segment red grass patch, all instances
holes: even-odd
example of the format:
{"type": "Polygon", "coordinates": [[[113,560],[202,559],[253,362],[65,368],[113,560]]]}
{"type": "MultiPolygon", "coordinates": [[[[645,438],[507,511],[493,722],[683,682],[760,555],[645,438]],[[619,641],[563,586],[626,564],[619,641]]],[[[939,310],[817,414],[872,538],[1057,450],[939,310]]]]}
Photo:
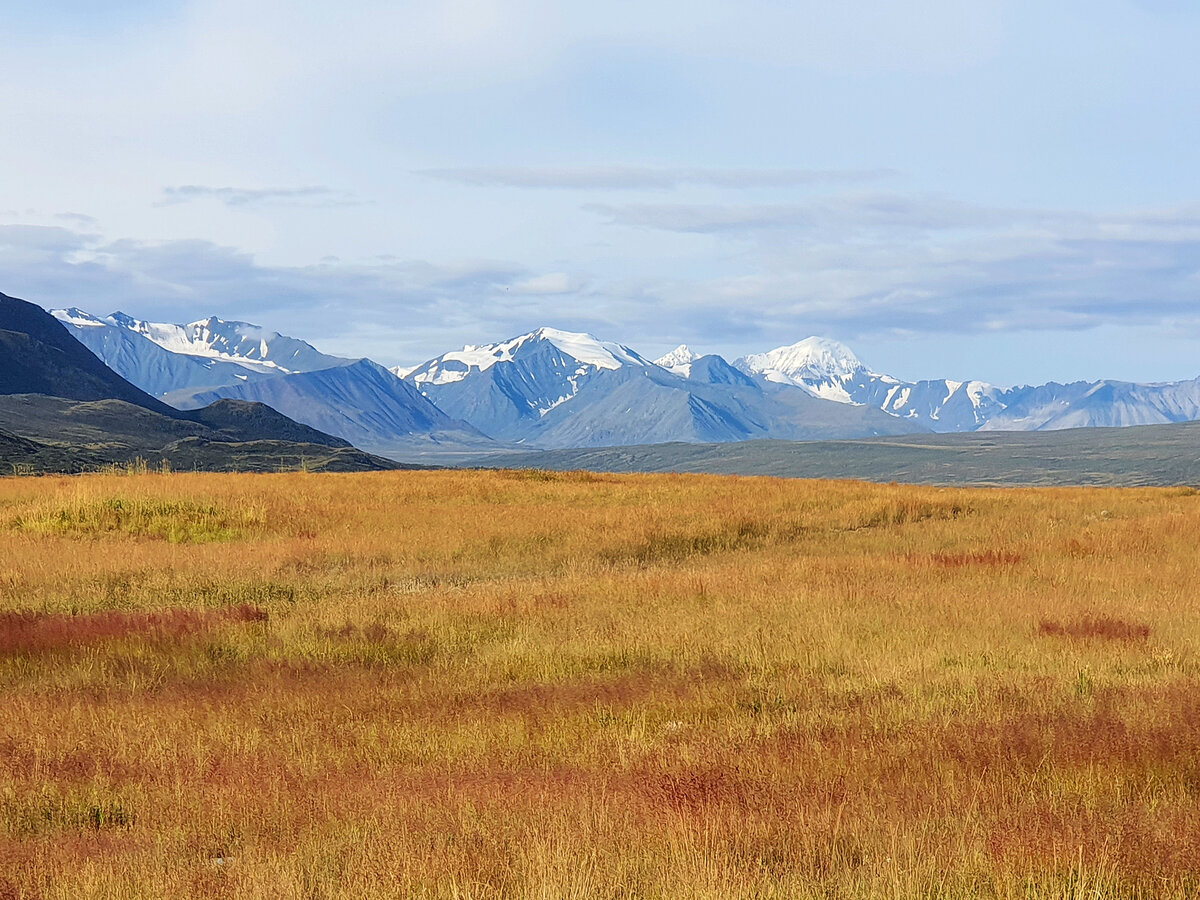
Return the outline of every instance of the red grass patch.
{"type": "MultiPolygon", "coordinates": [[[[1178,683],[1152,688],[1098,688],[1091,704],[1084,706],[1065,700],[1055,708],[1042,711],[1013,711],[991,720],[960,719],[940,733],[922,740],[921,757],[932,772],[952,761],[972,771],[1034,770],[1044,765],[1081,766],[1101,765],[1112,771],[1135,768],[1151,771],[1169,771],[1193,793],[1200,784],[1200,697],[1190,679],[1181,679],[1178,683]]],[[[915,766],[916,754],[909,753],[908,763],[915,766]]]]}
{"type": "Polygon", "coordinates": [[[1112,890],[1111,897],[1195,896],[1194,890],[1170,891],[1170,881],[1181,880],[1192,882],[1200,875],[1200,857],[1194,852],[1200,838],[1200,823],[1187,809],[1168,809],[1153,815],[1135,805],[1115,806],[1105,805],[1096,810],[1079,803],[1064,804],[1059,798],[1028,798],[988,828],[987,845],[991,857],[1002,869],[1017,872],[1039,869],[1069,869],[1081,858],[1085,867],[1095,868],[1100,859],[1121,875],[1123,890],[1112,890]]]}
{"type": "Polygon", "coordinates": [[[0,869],[15,875],[25,883],[17,882],[25,893],[19,895],[22,900],[39,897],[38,885],[23,877],[27,873],[50,873],[70,867],[79,867],[94,859],[110,862],[119,854],[124,855],[144,848],[145,844],[137,840],[135,831],[128,829],[109,829],[97,830],[89,828],[76,831],[57,831],[51,840],[35,840],[17,837],[0,837],[0,869]]]}
{"type": "Polygon", "coordinates": [[[695,813],[715,807],[746,809],[757,804],[753,801],[764,799],[762,787],[749,784],[728,768],[715,765],[690,767],[672,772],[643,772],[635,777],[635,791],[653,805],[682,813],[695,813]]]}
{"type": "Polygon", "coordinates": [[[35,747],[28,741],[18,741],[8,737],[0,739],[0,770],[12,778],[60,782],[81,782],[101,777],[110,781],[126,780],[140,773],[111,755],[88,748],[72,748],[50,753],[35,747]]]}
{"type": "Polygon", "coordinates": [[[1038,631],[1042,635],[1080,639],[1092,639],[1118,641],[1129,641],[1144,640],[1150,636],[1150,628],[1147,624],[1131,622],[1113,617],[1090,617],[1064,622],[1051,619],[1042,619],[1039,624],[1038,631]]]}
{"type": "Polygon", "coordinates": [[[53,614],[33,612],[0,612],[0,654],[41,653],[74,648],[135,636],[143,636],[162,641],[180,640],[227,623],[265,622],[269,615],[260,608],[244,604],[239,606],[218,610],[171,609],[152,612],[128,612],[110,611],[81,615],[53,614]]]}

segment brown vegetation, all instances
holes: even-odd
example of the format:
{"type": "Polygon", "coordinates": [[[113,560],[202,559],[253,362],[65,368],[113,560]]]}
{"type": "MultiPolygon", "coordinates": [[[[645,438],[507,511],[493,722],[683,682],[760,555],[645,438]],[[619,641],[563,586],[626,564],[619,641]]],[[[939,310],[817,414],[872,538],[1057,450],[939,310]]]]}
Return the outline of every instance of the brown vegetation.
{"type": "Polygon", "coordinates": [[[1063,623],[1050,619],[1042,619],[1039,625],[1040,633],[1046,635],[1109,640],[1143,640],[1150,636],[1150,627],[1142,623],[1132,623],[1119,618],[1100,616],[1083,618],[1063,623]]]}
{"type": "Polygon", "coordinates": [[[179,640],[226,622],[264,622],[268,617],[267,612],[247,604],[216,610],[167,609],[160,611],[127,613],[110,610],[89,614],[73,615],[27,611],[0,611],[0,654],[33,653],[78,648],[105,641],[136,636],[159,640],[179,640]]]}
{"type": "Polygon", "coordinates": [[[1164,490],[965,490],[712,477],[418,472],[344,476],[115,475],[0,482],[0,898],[651,897],[1192,897],[1200,890],[1200,558],[1200,495],[1164,490]]]}

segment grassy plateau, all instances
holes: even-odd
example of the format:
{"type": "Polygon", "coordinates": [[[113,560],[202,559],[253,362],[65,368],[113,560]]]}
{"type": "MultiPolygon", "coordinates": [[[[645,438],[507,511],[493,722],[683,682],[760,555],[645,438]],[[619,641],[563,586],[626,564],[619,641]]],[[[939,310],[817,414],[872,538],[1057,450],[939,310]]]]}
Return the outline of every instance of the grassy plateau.
{"type": "Polygon", "coordinates": [[[1192,489],[958,489],[756,478],[495,471],[253,475],[142,474],[0,479],[0,900],[67,898],[1029,898],[1197,897],[1200,885],[1200,495],[1192,489]]]}

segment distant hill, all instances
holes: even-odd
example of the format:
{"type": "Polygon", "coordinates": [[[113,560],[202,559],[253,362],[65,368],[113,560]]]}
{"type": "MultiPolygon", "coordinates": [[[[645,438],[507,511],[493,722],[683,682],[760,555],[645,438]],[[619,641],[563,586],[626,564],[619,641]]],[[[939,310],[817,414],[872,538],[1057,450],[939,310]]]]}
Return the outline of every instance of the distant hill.
{"type": "Polygon", "coordinates": [[[292,421],[261,404],[224,400],[198,412],[202,421],[167,416],[120,400],[80,401],[28,394],[0,396],[0,475],[22,471],[45,472],[81,472],[140,459],[153,466],[165,462],[177,470],[226,471],[278,471],[304,468],[313,471],[364,471],[411,468],[364,452],[343,441],[292,421]]]}
{"type": "Polygon", "coordinates": [[[228,399],[220,399],[202,408],[185,413],[182,418],[206,427],[226,436],[231,440],[258,440],[265,439],[306,443],[338,448],[352,447],[350,442],[294,420],[286,415],[263,403],[228,399]]]}
{"type": "Polygon", "coordinates": [[[71,473],[94,471],[110,465],[130,465],[139,460],[154,468],[165,462],[174,470],[267,472],[302,469],[313,471],[364,471],[409,468],[363,452],[340,441],[335,445],[264,437],[248,438],[250,433],[239,427],[212,428],[185,420],[171,418],[120,400],[80,401],[36,395],[0,395],[0,474],[71,473]],[[15,435],[12,429],[20,429],[26,436],[15,435]]]}
{"type": "Polygon", "coordinates": [[[39,446],[36,442],[31,441],[7,431],[0,430],[0,458],[7,459],[17,459],[23,454],[31,453],[37,450],[39,446]]]}

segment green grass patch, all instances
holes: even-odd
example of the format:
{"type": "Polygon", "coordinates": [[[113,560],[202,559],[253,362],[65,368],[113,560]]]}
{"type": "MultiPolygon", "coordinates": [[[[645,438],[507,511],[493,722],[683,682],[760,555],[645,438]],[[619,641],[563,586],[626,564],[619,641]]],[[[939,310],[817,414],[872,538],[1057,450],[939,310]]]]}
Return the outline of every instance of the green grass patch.
{"type": "Polygon", "coordinates": [[[718,526],[684,531],[655,530],[638,542],[606,550],[600,555],[609,563],[634,563],[640,565],[677,562],[688,558],[755,548],[761,546],[771,533],[770,525],[757,521],[744,519],[722,523],[718,526]]]}
{"type": "Polygon", "coordinates": [[[10,837],[25,838],[57,831],[84,831],[125,830],[134,826],[135,816],[130,804],[124,799],[89,791],[77,794],[60,792],[52,788],[47,788],[37,795],[21,799],[11,796],[0,799],[0,819],[3,829],[10,837]]]}
{"type": "Polygon", "coordinates": [[[60,505],[39,507],[19,514],[11,520],[11,529],[27,533],[80,538],[117,535],[163,540],[173,543],[207,543],[237,540],[261,530],[265,524],[265,516],[261,510],[251,506],[237,509],[186,500],[167,500],[151,497],[117,497],[79,499],[60,505]]]}

